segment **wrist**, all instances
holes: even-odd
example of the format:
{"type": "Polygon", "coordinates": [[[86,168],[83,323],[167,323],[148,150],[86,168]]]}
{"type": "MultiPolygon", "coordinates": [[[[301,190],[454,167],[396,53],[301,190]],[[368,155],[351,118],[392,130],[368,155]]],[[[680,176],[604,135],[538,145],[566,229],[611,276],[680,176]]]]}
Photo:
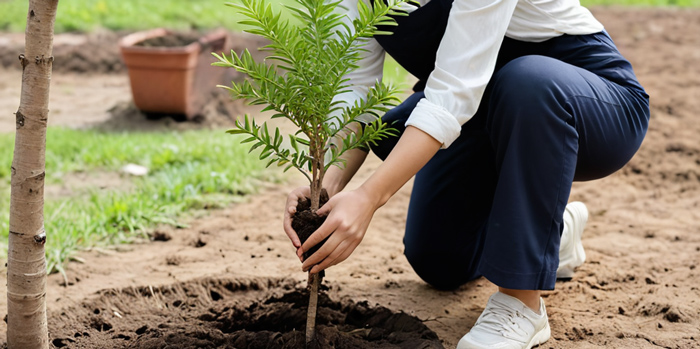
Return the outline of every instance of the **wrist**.
{"type": "Polygon", "coordinates": [[[440,148],[441,143],[428,134],[414,127],[409,126],[401,137],[399,141],[385,160],[365,183],[360,188],[375,205],[375,209],[382,206],[412,177],[435,155],[440,148]]]}
{"type": "Polygon", "coordinates": [[[344,154],[343,157],[345,161],[345,166],[340,167],[336,166],[331,166],[326,173],[324,177],[323,184],[331,197],[343,190],[353,177],[364,161],[368,153],[358,149],[351,149],[344,154]]]}
{"type": "Polygon", "coordinates": [[[380,188],[376,187],[369,181],[362,184],[357,190],[367,197],[370,203],[375,210],[383,206],[387,201],[392,196],[380,188]]]}

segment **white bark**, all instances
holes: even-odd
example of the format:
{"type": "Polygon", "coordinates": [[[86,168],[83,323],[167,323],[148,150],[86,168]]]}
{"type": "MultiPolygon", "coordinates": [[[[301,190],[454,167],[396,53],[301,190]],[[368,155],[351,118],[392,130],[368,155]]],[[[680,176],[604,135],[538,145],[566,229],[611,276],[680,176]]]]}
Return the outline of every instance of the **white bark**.
{"type": "Polygon", "coordinates": [[[29,9],[27,19],[25,53],[20,56],[20,62],[23,68],[21,101],[16,116],[17,127],[11,179],[11,198],[8,252],[7,281],[8,319],[7,342],[9,348],[49,348],[46,311],[46,265],[44,245],[46,240],[43,214],[44,198],[45,152],[49,91],[53,58],[52,53],[54,24],[58,0],[29,0],[29,9]]]}

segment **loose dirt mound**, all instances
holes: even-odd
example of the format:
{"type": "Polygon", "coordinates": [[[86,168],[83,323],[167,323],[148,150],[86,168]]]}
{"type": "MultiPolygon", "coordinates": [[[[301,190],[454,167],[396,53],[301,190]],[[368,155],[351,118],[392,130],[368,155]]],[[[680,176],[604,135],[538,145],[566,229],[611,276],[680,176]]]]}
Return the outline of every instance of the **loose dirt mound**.
{"type": "MultiPolygon", "coordinates": [[[[55,316],[50,329],[54,347],[89,348],[291,348],[304,347],[306,311],[308,293],[290,280],[278,279],[250,279],[246,280],[203,279],[164,287],[143,287],[101,291],[98,298],[55,316]]],[[[419,319],[401,312],[393,312],[383,307],[372,307],[366,302],[334,301],[322,292],[317,320],[318,346],[324,348],[442,348],[436,334],[425,326],[419,319]]]]}
{"type": "MultiPolygon", "coordinates": [[[[73,34],[60,34],[55,36],[53,53],[54,57],[53,72],[93,73],[113,73],[125,71],[125,67],[121,60],[117,43],[120,37],[126,34],[108,31],[100,31],[89,35],[73,34]]],[[[18,59],[19,54],[24,52],[24,34],[8,34],[0,44],[0,66],[10,69],[21,70],[18,59]]]]}
{"type": "Polygon", "coordinates": [[[144,131],[169,129],[174,130],[182,130],[208,128],[231,128],[236,118],[253,109],[238,101],[233,101],[227,92],[221,88],[214,88],[211,92],[200,112],[190,120],[185,120],[184,115],[151,114],[139,110],[132,101],[120,101],[108,110],[110,117],[102,123],[94,125],[95,128],[105,131],[144,131]]]}
{"type": "MultiPolygon", "coordinates": [[[[53,52],[54,58],[53,73],[118,73],[125,72],[126,68],[121,58],[118,45],[119,39],[130,32],[97,31],[89,34],[77,34],[71,33],[55,35],[53,52]]],[[[24,34],[2,34],[2,40],[0,40],[0,67],[19,70],[21,69],[18,58],[19,54],[24,53],[24,34]]],[[[230,49],[240,52],[245,48],[250,48],[252,53],[259,58],[262,53],[254,50],[265,45],[266,41],[257,37],[243,33],[229,33],[229,37],[230,49]]],[[[175,33],[178,35],[167,37],[178,39],[170,42],[172,44],[186,42],[192,42],[202,33],[194,32],[175,33]]]]}

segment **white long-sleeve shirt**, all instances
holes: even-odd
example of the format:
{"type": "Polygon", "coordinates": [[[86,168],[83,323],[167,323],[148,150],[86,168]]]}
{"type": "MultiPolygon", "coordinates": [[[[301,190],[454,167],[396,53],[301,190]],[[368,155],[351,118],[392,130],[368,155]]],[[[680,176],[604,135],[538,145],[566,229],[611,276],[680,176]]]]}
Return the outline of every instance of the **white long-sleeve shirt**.
{"type": "MultiPolygon", "coordinates": [[[[447,27],[438,50],[434,69],[427,81],[425,89],[425,98],[420,101],[410,116],[406,124],[420,129],[442,143],[442,148],[447,148],[460,134],[461,126],[473,117],[476,112],[487,85],[494,71],[498,52],[504,36],[523,41],[539,42],[565,34],[575,35],[596,33],[602,31],[603,27],[586,8],[580,6],[579,0],[454,0],[448,19],[447,27]]],[[[366,45],[359,68],[348,75],[353,91],[336,97],[350,103],[366,95],[367,91],[382,75],[385,52],[376,40],[370,40],[366,45]]],[[[343,0],[342,5],[348,9],[348,18],[357,17],[357,0],[343,0]]],[[[428,1],[422,0],[423,5],[428,1]]]]}

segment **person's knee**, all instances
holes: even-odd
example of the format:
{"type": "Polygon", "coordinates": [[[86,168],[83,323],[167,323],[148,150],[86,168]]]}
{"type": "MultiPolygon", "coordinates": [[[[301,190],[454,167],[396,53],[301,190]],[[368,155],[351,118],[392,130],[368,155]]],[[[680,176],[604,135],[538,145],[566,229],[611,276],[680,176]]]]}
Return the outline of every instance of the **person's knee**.
{"type": "Polygon", "coordinates": [[[529,132],[533,129],[544,131],[553,126],[558,127],[563,122],[571,124],[573,119],[571,111],[567,101],[566,87],[559,71],[561,62],[548,57],[540,56],[523,56],[508,63],[494,75],[492,94],[489,103],[489,115],[488,128],[493,129],[508,130],[529,132]]]}
{"type": "Polygon", "coordinates": [[[506,103],[512,107],[521,108],[531,105],[535,106],[544,99],[557,98],[560,91],[558,77],[558,67],[562,62],[545,56],[530,55],[517,58],[509,62],[494,75],[494,95],[492,101],[496,103],[506,103]]]}
{"type": "Polygon", "coordinates": [[[419,248],[410,248],[407,246],[404,253],[416,273],[421,279],[435,288],[441,290],[451,290],[455,289],[469,281],[470,281],[470,276],[465,274],[459,259],[449,256],[445,253],[438,253],[432,252],[419,248]]]}

